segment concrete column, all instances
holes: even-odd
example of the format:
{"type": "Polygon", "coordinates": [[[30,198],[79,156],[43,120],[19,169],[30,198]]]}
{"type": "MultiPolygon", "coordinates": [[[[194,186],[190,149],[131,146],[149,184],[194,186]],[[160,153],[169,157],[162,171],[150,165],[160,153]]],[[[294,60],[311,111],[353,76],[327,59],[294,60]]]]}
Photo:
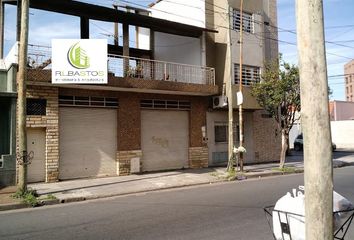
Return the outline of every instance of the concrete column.
{"type": "Polygon", "coordinates": [[[296,0],[296,9],[297,35],[300,77],[301,99],[301,115],[304,138],[304,172],[305,194],[305,214],[306,236],[306,240],[333,240],[333,168],[330,123],[329,119],[328,86],[324,31],[323,1],[313,0],[296,0]]]}
{"type": "Polygon", "coordinates": [[[150,40],[149,45],[150,43],[150,49],[149,49],[151,52],[151,58],[154,59],[155,55],[154,57],[155,47],[155,33],[151,28],[150,30],[150,40]]]}
{"type": "Polygon", "coordinates": [[[89,19],[85,17],[80,17],[80,31],[81,39],[89,39],[89,19]]]}
{"type": "Polygon", "coordinates": [[[17,22],[16,37],[16,41],[20,41],[20,37],[21,21],[21,12],[22,0],[17,0],[17,22]]]}
{"type": "MultiPolygon", "coordinates": [[[[123,25],[123,56],[125,56],[129,57],[129,24],[125,23],[123,25]]],[[[123,61],[124,72],[124,76],[128,76],[127,75],[129,68],[129,60],[128,58],[124,58],[123,61]]]]}
{"type": "Polygon", "coordinates": [[[206,66],[206,35],[204,31],[200,37],[201,47],[201,66],[206,66]]]}
{"type": "Polygon", "coordinates": [[[3,0],[0,0],[0,58],[1,60],[4,56],[3,57],[4,51],[4,13],[5,15],[4,5],[2,1],[3,0]]]}

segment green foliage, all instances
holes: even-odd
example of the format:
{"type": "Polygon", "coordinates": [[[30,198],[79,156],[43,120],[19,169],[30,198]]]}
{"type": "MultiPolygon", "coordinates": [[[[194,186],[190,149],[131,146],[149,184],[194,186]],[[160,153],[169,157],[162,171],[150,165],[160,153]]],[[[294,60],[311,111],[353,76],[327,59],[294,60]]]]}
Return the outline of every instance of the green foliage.
{"type": "Polygon", "coordinates": [[[281,168],[274,168],[271,170],[276,171],[280,171],[284,173],[295,173],[296,171],[297,170],[293,167],[285,167],[281,168]]]}
{"type": "Polygon", "coordinates": [[[58,199],[52,194],[48,194],[47,197],[47,199],[52,200],[58,199]]]}
{"type": "Polygon", "coordinates": [[[39,205],[39,203],[38,198],[37,200],[38,195],[35,190],[34,190],[29,189],[25,191],[21,190],[17,190],[15,194],[11,196],[14,198],[21,199],[22,199],[23,202],[32,206],[33,207],[35,207],[39,205]]]}
{"type": "Polygon", "coordinates": [[[281,57],[273,62],[266,64],[261,77],[262,81],[252,86],[252,94],[257,100],[261,107],[265,109],[278,123],[280,128],[289,132],[295,120],[295,111],[300,111],[300,91],[299,70],[297,66],[284,62],[281,57]]]}

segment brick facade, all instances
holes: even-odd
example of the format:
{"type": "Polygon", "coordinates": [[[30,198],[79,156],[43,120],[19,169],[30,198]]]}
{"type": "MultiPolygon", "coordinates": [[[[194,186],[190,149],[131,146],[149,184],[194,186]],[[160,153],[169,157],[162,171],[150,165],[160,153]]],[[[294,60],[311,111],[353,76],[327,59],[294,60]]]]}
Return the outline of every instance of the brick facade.
{"type": "Polygon", "coordinates": [[[59,171],[59,118],[58,95],[58,88],[54,87],[40,86],[29,86],[27,90],[27,98],[47,99],[46,114],[45,116],[35,116],[29,115],[26,120],[26,124],[28,128],[46,128],[46,136],[45,140],[46,144],[45,150],[46,166],[46,182],[53,182],[58,181],[59,171]]]}
{"type": "MultiPolygon", "coordinates": [[[[131,173],[131,159],[136,158],[142,158],[143,154],[141,147],[141,116],[140,101],[143,99],[153,99],[190,100],[191,106],[189,124],[189,142],[190,148],[186,149],[189,154],[189,164],[191,168],[208,167],[208,150],[203,141],[201,128],[206,125],[206,113],[208,104],[207,97],[199,97],[176,95],[171,95],[109,91],[81,89],[62,88],[54,87],[47,83],[42,79],[40,85],[30,83],[28,87],[27,98],[47,99],[46,116],[27,116],[27,127],[32,128],[46,128],[46,182],[53,182],[59,180],[59,114],[58,95],[75,96],[115,97],[119,99],[119,107],[117,111],[118,124],[116,129],[117,133],[117,152],[116,156],[117,162],[117,176],[128,175],[131,173]]],[[[42,75],[37,72],[33,72],[37,77],[42,75]]]]}
{"type": "Polygon", "coordinates": [[[278,129],[277,124],[273,118],[265,118],[261,115],[266,111],[261,110],[253,112],[253,133],[255,157],[255,163],[265,162],[269,162],[278,161],[280,156],[281,146],[281,135],[278,129]]]}
{"type": "MultiPolygon", "coordinates": [[[[131,160],[134,158],[141,158],[142,156],[142,151],[140,150],[132,150],[130,151],[118,151],[117,154],[117,175],[121,176],[128,175],[131,173],[131,160]]],[[[140,165],[141,167],[141,163],[140,161],[140,165]]]]}
{"type": "Polygon", "coordinates": [[[209,158],[208,153],[208,148],[206,147],[190,147],[189,150],[189,164],[190,168],[204,168],[208,167],[209,158]]]}

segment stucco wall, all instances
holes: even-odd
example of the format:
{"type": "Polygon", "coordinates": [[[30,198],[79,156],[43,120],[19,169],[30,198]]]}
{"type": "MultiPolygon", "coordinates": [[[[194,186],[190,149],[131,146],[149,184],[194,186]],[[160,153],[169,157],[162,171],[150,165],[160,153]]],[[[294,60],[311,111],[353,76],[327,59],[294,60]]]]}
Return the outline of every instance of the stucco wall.
{"type": "Polygon", "coordinates": [[[331,126],[332,142],[336,144],[337,148],[341,148],[354,150],[354,120],[348,120],[346,121],[331,121],[331,126]]]}
{"type": "MultiPolygon", "coordinates": [[[[214,128],[216,123],[223,123],[228,124],[228,112],[224,110],[215,110],[217,111],[207,112],[207,134],[208,138],[209,158],[209,165],[219,165],[213,162],[213,153],[222,152],[228,152],[228,143],[215,143],[215,132],[214,128]]],[[[253,120],[251,112],[244,112],[244,138],[245,142],[244,145],[247,151],[248,152],[244,155],[245,159],[244,158],[245,163],[250,163],[254,162],[254,156],[253,127],[253,120]]],[[[234,112],[234,124],[238,125],[238,121],[239,117],[237,112],[234,112]]],[[[235,142],[237,148],[240,142],[235,142]]],[[[234,136],[234,138],[238,139],[238,136],[234,136]]]]}
{"type": "Polygon", "coordinates": [[[281,135],[278,130],[276,122],[273,118],[268,118],[264,117],[266,112],[262,110],[258,110],[253,113],[253,117],[254,127],[253,131],[255,158],[255,162],[261,163],[262,162],[268,162],[279,161],[280,157],[281,145],[281,135]]]}
{"type": "Polygon", "coordinates": [[[157,60],[163,61],[180,63],[192,65],[202,65],[201,41],[200,38],[196,38],[179,36],[165,33],[155,32],[155,38],[154,47],[155,45],[154,54],[154,59],[157,60]]]}
{"type": "Polygon", "coordinates": [[[205,5],[204,1],[177,0],[169,1],[165,1],[156,1],[156,3],[152,5],[150,9],[151,11],[151,15],[154,17],[182,23],[196,26],[201,27],[205,27],[205,5]]]}

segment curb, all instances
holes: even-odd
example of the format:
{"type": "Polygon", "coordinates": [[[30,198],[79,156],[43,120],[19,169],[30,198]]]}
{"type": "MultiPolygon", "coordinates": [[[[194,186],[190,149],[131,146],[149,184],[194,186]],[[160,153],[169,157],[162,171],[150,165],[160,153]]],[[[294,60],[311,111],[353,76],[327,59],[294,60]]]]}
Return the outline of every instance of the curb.
{"type": "MultiPolygon", "coordinates": [[[[216,183],[245,181],[243,180],[232,180],[232,181],[225,179],[218,179],[210,182],[206,182],[191,184],[187,184],[176,186],[172,186],[163,188],[149,189],[145,190],[135,191],[124,193],[111,194],[99,195],[94,195],[83,197],[77,197],[58,199],[48,199],[40,200],[40,205],[36,207],[53,205],[69,203],[86,201],[87,200],[92,200],[112,197],[125,196],[137,194],[147,193],[160,191],[174,189],[207,185],[216,183]]],[[[299,169],[295,169],[295,171],[287,173],[288,172],[273,171],[260,173],[258,172],[254,174],[251,172],[245,174],[246,178],[245,180],[250,179],[262,178],[274,176],[289,175],[295,174],[299,174],[304,172],[303,168],[299,169]]],[[[15,204],[0,204],[0,211],[14,210],[18,209],[29,208],[33,208],[32,206],[25,203],[17,203],[15,204]]],[[[354,163],[347,163],[343,162],[343,163],[332,167],[336,168],[340,168],[348,166],[354,166],[354,163]]]]}
{"type": "Polygon", "coordinates": [[[31,206],[25,203],[17,203],[13,204],[1,204],[0,207],[0,211],[14,210],[18,209],[27,208],[31,208],[31,206]]]}

